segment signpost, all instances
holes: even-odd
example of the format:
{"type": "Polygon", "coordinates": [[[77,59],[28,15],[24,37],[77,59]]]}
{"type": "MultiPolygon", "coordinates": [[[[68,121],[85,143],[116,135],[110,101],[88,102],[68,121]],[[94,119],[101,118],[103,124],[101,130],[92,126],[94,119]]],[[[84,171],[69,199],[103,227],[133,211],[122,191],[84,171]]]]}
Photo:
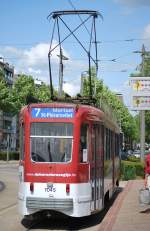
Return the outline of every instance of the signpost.
{"type": "Polygon", "coordinates": [[[142,112],[140,114],[141,134],[140,133],[141,137],[141,157],[142,161],[144,159],[145,145],[145,110],[150,110],[150,77],[130,77],[130,84],[132,91],[131,95],[132,101],[132,109],[135,110],[142,112]]]}
{"type": "Polygon", "coordinates": [[[132,109],[135,110],[141,111],[142,110],[150,110],[150,77],[130,77],[130,84],[132,91],[131,95],[132,99],[132,109]]]}

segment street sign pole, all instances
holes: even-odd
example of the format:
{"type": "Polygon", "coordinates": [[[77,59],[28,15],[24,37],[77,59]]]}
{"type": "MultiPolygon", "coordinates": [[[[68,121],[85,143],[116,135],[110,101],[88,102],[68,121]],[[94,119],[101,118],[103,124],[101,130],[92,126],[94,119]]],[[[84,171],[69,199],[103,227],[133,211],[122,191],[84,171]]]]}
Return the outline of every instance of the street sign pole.
{"type": "Polygon", "coordinates": [[[140,113],[140,132],[141,130],[140,135],[140,143],[141,157],[142,162],[144,160],[145,148],[145,112],[143,109],[140,113]]]}
{"type": "MultiPolygon", "coordinates": [[[[141,111],[140,115],[141,121],[140,120],[141,127],[141,131],[140,144],[141,156],[141,160],[144,160],[145,150],[145,111],[143,111],[145,110],[141,111]]],[[[144,45],[143,43],[141,55],[142,59],[142,63],[141,70],[143,77],[144,75],[144,65],[145,49],[144,45]]]]}

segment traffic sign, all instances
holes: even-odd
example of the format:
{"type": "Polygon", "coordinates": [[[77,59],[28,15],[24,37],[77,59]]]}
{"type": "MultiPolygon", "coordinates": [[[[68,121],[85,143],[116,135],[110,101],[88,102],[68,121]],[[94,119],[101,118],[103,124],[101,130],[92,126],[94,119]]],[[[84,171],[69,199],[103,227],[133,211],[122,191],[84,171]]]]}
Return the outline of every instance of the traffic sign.
{"type": "Polygon", "coordinates": [[[131,98],[132,106],[133,110],[150,110],[150,77],[131,77],[129,78],[131,89],[131,98]]]}

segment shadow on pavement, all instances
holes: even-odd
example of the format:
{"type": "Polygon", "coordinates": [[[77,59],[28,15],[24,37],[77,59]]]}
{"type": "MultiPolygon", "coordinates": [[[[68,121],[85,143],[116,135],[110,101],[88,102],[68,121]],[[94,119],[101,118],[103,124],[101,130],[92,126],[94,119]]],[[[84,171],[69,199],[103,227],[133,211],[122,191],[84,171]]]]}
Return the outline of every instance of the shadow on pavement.
{"type": "Polygon", "coordinates": [[[150,208],[148,208],[146,209],[139,212],[142,213],[150,214],[150,208]]]}
{"type": "Polygon", "coordinates": [[[103,219],[107,213],[109,209],[113,204],[118,195],[123,191],[123,189],[119,187],[116,191],[113,197],[109,202],[106,208],[101,211],[93,215],[91,215],[86,217],[78,218],[69,217],[60,213],[56,213],[56,211],[54,215],[52,211],[52,216],[51,216],[48,218],[42,215],[44,214],[40,213],[37,219],[30,221],[26,219],[23,219],[21,222],[23,226],[29,229],[40,229],[55,230],[53,229],[62,230],[78,230],[91,227],[100,224],[103,219]]]}
{"type": "Polygon", "coordinates": [[[5,185],[1,180],[0,182],[0,192],[4,190],[5,189],[5,185]]]}

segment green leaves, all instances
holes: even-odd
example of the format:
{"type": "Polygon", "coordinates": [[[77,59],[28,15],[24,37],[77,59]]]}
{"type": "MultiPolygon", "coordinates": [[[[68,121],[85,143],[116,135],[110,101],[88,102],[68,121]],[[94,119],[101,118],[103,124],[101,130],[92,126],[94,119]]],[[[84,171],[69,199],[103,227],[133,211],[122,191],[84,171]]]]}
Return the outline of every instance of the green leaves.
{"type": "Polygon", "coordinates": [[[0,74],[0,110],[3,110],[7,111],[9,110],[8,105],[9,107],[9,90],[3,77],[3,75],[1,71],[0,74]]]}
{"type": "MultiPolygon", "coordinates": [[[[94,68],[91,69],[92,77],[92,88],[93,90],[96,83],[96,97],[97,105],[103,109],[101,110],[108,111],[110,113],[121,123],[121,127],[123,132],[125,136],[133,140],[136,140],[138,136],[138,131],[137,124],[135,119],[130,113],[127,108],[118,98],[112,91],[110,91],[108,87],[104,85],[102,80],[97,80],[96,77],[96,73],[94,68]]],[[[84,96],[88,96],[89,94],[89,80],[86,78],[84,81],[83,92],[84,96]]],[[[93,96],[94,94],[94,89],[93,91],[93,96]]]]}
{"type": "Polygon", "coordinates": [[[36,98],[40,101],[46,103],[46,102],[50,102],[50,91],[49,86],[43,83],[40,85],[36,85],[32,76],[24,75],[19,75],[18,79],[15,82],[12,89],[8,87],[4,79],[3,73],[0,70],[0,109],[6,112],[12,112],[15,114],[17,114],[23,106],[27,104],[27,97],[32,97],[36,98]]]}

